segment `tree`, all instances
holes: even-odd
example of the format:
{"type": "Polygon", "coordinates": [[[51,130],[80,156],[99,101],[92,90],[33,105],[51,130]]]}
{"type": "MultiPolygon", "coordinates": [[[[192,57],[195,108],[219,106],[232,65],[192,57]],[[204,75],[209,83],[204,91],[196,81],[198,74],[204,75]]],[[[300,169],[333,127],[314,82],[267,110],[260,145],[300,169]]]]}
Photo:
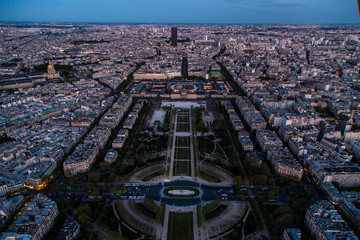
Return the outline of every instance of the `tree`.
{"type": "Polygon", "coordinates": [[[88,181],[93,182],[99,182],[100,178],[100,174],[98,173],[91,173],[88,177],[88,181]]]}
{"type": "Polygon", "coordinates": [[[80,205],[79,207],[74,210],[73,215],[75,218],[80,216],[80,215],[84,213],[85,214],[88,216],[92,216],[92,212],[91,208],[87,205],[80,205]]]}
{"type": "Polygon", "coordinates": [[[275,186],[276,184],[276,182],[274,178],[270,177],[269,177],[267,181],[267,184],[270,186],[275,186]]]}
{"type": "Polygon", "coordinates": [[[91,196],[92,195],[96,197],[99,196],[99,189],[97,188],[95,189],[91,192],[91,196]]]}
{"type": "Polygon", "coordinates": [[[90,240],[96,240],[100,238],[98,238],[99,236],[98,237],[99,233],[98,231],[94,231],[96,232],[92,233],[89,239],[90,240]]]}
{"type": "Polygon", "coordinates": [[[255,185],[266,185],[267,179],[266,175],[256,175],[250,178],[250,182],[255,185]]]}
{"type": "Polygon", "coordinates": [[[127,170],[126,166],[124,164],[122,165],[121,165],[120,169],[119,167],[118,175],[121,175],[119,176],[126,174],[126,170],[127,170]]]}
{"type": "Polygon", "coordinates": [[[104,162],[100,162],[99,164],[100,168],[104,170],[109,168],[110,167],[108,163],[104,162]]]}
{"type": "Polygon", "coordinates": [[[247,157],[246,155],[245,160],[244,162],[246,166],[254,167],[258,168],[259,166],[259,165],[258,161],[257,161],[252,158],[248,156],[247,157]]]}
{"type": "Polygon", "coordinates": [[[236,190],[239,191],[241,188],[241,186],[243,182],[241,176],[235,176],[234,178],[234,182],[236,186],[236,190]]]}
{"type": "Polygon", "coordinates": [[[108,178],[108,180],[109,182],[114,181],[114,180],[116,176],[117,175],[113,172],[111,173],[110,174],[108,178]]]}
{"type": "Polygon", "coordinates": [[[82,213],[79,217],[78,219],[80,223],[85,225],[86,224],[87,224],[89,220],[89,216],[84,213],[82,213]]]}
{"type": "Polygon", "coordinates": [[[61,202],[65,205],[69,204],[68,203],[68,199],[66,197],[62,196],[61,198],[61,202]]]}
{"type": "Polygon", "coordinates": [[[261,169],[262,173],[267,175],[270,174],[270,170],[268,166],[264,161],[261,165],[261,169]]]}
{"type": "Polygon", "coordinates": [[[275,200],[275,193],[273,191],[269,191],[267,194],[268,200],[275,200]]]}
{"type": "Polygon", "coordinates": [[[275,224],[277,225],[279,231],[282,231],[283,229],[291,224],[292,224],[293,218],[293,213],[288,213],[284,214],[276,218],[275,224]]]}

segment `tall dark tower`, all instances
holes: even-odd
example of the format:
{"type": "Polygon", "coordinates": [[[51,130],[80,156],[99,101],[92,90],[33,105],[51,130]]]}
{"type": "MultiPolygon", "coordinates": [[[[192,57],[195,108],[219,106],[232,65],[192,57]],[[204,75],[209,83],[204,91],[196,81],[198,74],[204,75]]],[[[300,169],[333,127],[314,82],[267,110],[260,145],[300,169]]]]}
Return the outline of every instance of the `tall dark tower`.
{"type": "Polygon", "coordinates": [[[188,77],[188,61],[187,57],[183,57],[182,61],[181,72],[181,77],[184,79],[182,80],[186,80],[188,77]]]}
{"type": "Polygon", "coordinates": [[[359,16],[360,18],[360,0],[358,0],[357,2],[358,4],[358,8],[359,16]]]}
{"type": "Polygon", "coordinates": [[[171,46],[177,47],[177,27],[172,27],[171,30],[171,46]]]}

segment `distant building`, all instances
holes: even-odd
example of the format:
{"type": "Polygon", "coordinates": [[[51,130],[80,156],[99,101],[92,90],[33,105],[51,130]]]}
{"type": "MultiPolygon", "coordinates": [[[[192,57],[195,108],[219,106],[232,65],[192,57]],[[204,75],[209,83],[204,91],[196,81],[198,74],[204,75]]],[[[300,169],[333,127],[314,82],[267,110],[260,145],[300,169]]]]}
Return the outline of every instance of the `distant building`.
{"type": "Polygon", "coordinates": [[[68,218],[65,222],[63,226],[60,231],[59,236],[58,234],[57,240],[72,240],[76,239],[80,232],[80,224],[77,222],[72,218],[68,218]]]}
{"type": "Polygon", "coordinates": [[[256,140],[258,143],[260,147],[260,148],[263,152],[267,152],[268,149],[272,147],[281,148],[283,147],[283,143],[282,142],[274,131],[262,129],[257,129],[256,132],[256,140]]]}
{"type": "Polygon", "coordinates": [[[335,181],[340,183],[342,186],[349,187],[355,187],[360,186],[360,168],[358,165],[350,163],[343,163],[341,164],[323,160],[316,161],[310,160],[308,162],[308,169],[310,174],[318,183],[327,182],[331,182],[335,181]]]}
{"type": "Polygon", "coordinates": [[[340,209],[343,214],[355,224],[357,228],[360,228],[360,210],[355,207],[352,203],[346,200],[344,200],[341,204],[340,209]]]}
{"type": "Polygon", "coordinates": [[[306,213],[305,220],[305,225],[309,228],[310,232],[314,234],[318,240],[334,239],[339,239],[356,240],[358,239],[354,233],[349,227],[345,221],[341,217],[334,207],[327,201],[323,200],[314,204],[308,208],[306,213]]]}
{"type": "Polygon", "coordinates": [[[356,140],[357,141],[353,141],[352,150],[353,155],[356,160],[360,160],[360,141],[356,140]]]}
{"type": "Polygon", "coordinates": [[[50,60],[47,68],[47,75],[46,75],[48,79],[52,79],[61,77],[60,76],[59,73],[57,73],[52,63],[51,62],[50,60]]]}
{"type": "Polygon", "coordinates": [[[302,178],[303,170],[301,166],[292,155],[288,149],[287,148],[275,147],[271,147],[267,152],[267,157],[276,173],[280,175],[288,176],[293,177],[299,180],[302,178]]]}
{"type": "Polygon", "coordinates": [[[300,240],[302,236],[300,229],[296,228],[285,228],[282,237],[283,240],[300,240]]]}
{"type": "Polygon", "coordinates": [[[6,199],[7,198],[0,198],[0,226],[10,217],[14,214],[20,209],[23,204],[25,199],[24,196],[20,195],[17,196],[6,199]]]}
{"type": "MultiPolygon", "coordinates": [[[[150,70],[145,70],[141,69],[132,75],[135,80],[149,80],[153,79],[160,80],[165,80],[169,77],[168,76],[165,72],[154,71],[150,70]]],[[[176,75],[180,75],[180,72],[179,74],[176,75]]]]}
{"type": "Polygon", "coordinates": [[[127,138],[128,138],[128,129],[121,129],[118,133],[116,138],[114,140],[112,144],[112,147],[115,148],[121,148],[123,147],[125,143],[127,138]]]}
{"type": "Polygon", "coordinates": [[[254,146],[252,142],[249,137],[245,136],[241,136],[241,134],[238,134],[238,139],[242,148],[244,152],[249,152],[254,150],[254,146]]]}
{"type": "Polygon", "coordinates": [[[8,194],[16,193],[17,192],[21,191],[24,187],[24,185],[22,181],[12,179],[0,176],[0,196],[5,196],[8,194]]]}
{"type": "Polygon", "coordinates": [[[0,76],[0,89],[4,89],[19,88],[31,87],[38,83],[42,83],[46,82],[45,75],[46,74],[39,73],[35,74],[28,75],[24,74],[17,74],[0,76]]]}
{"type": "Polygon", "coordinates": [[[106,155],[104,159],[105,162],[110,163],[111,163],[115,162],[118,155],[117,151],[113,150],[115,149],[110,149],[106,155]]]}
{"type": "Polygon", "coordinates": [[[39,240],[43,238],[50,230],[54,224],[59,212],[56,203],[51,200],[44,195],[38,193],[24,208],[21,213],[14,221],[9,227],[7,231],[1,235],[0,240],[28,239],[35,240],[39,240]]]}
{"type": "Polygon", "coordinates": [[[176,47],[177,47],[177,31],[178,31],[177,27],[172,27],[171,30],[171,46],[176,47]]]}
{"type": "Polygon", "coordinates": [[[322,187],[322,189],[326,191],[328,195],[331,202],[334,203],[339,203],[344,200],[344,195],[338,191],[338,189],[330,182],[324,182],[321,187],[322,187]]]}

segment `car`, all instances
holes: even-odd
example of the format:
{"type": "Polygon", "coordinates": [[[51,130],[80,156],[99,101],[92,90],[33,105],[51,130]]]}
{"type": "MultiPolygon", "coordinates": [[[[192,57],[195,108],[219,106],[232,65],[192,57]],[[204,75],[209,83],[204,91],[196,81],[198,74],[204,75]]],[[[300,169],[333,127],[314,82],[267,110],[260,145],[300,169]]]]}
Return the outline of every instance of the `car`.
{"type": "Polygon", "coordinates": [[[168,182],[172,181],[168,178],[167,178],[163,181],[168,182]]]}

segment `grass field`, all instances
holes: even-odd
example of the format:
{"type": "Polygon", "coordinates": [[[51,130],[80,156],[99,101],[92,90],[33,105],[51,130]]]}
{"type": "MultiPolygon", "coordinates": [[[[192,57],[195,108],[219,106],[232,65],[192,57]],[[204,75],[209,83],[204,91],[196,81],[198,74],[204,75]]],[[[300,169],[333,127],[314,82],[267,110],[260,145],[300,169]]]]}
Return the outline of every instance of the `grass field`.
{"type": "Polygon", "coordinates": [[[190,130],[190,122],[189,115],[178,115],[177,123],[177,127],[176,131],[179,132],[189,132],[190,130]]]}
{"type": "Polygon", "coordinates": [[[169,215],[169,220],[168,229],[167,240],[192,240],[193,238],[193,217],[192,213],[176,213],[170,212],[169,215]]]}
{"type": "Polygon", "coordinates": [[[178,115],[178,122],[185,123],[189,123],[189,115],[187,114],[185,115],[178,115]]]}
{"type": "Polygon", "coordinates": [[[190,124],[188,123],[177,123],[177,130],[175,131],[180,132],[189,132],[190,130],[190,124]]]}
{"type": "Polygon", "coordinates": [[[181,175],[190,176],[191,170],[191,158],[190,137],[186,136],[187,137],[176,136],[175,142],[174,163],[174,168],[173,173],[176,177],[177,176],[181,175]],[[187,160],[185,161],[176,161],[178,160],[187,160]]]}
{"type": "Polygon", "coordinates": [[[190,171],[191,165],[190,161],[174,161],[174,171],[173,175],[176,176],[182,176],[180,175],[190,176],[190,171]]]}
{"type": "Polygon", "coordinates": [[[174,160],[191,160],[190,152],[190,148],[175,148],[174,160]]]}
{"type": "Polygon", "coordinates": [[[190,137],[186,137],[176,136],[176,143],[175,147],[190,147],[190,137]]]}

